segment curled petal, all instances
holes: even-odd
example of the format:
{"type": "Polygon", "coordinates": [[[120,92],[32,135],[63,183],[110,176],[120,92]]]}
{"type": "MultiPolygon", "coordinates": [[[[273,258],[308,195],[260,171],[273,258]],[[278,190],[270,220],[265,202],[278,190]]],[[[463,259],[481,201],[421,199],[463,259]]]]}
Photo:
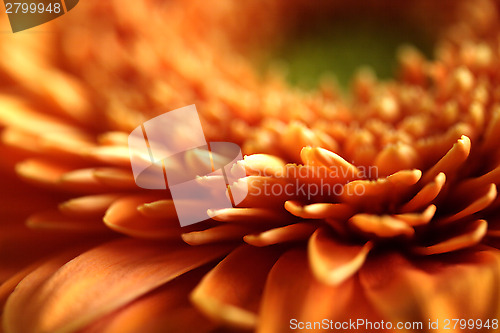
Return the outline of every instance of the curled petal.
{"type": "Polygon", "coordinates": [[[419,213],[409,213],[393,215],[395,217],[406,222],[411,226],[413,227],[417,226],[424,225],[430,222],[432,218],[433,218],[436,211],[436,206],[434,205],[429,205],[423,212],[419,213]]]}
{"type": "Polygon", "coordinates": [[[111,204],[115,201],[121,197],[121,195],[113,194],[103,194],[101,195],[93,195],[75,198],[62,203],[59,206],[59,210],[64,214],[68,216],[77,217],[102,217],[111,204]]]}
{"type": "Polygon", "coordinates": [[[296,223],[282,227],[271,229],[261,233],[257,234],[247,235],[243,238],[246,243],[259,247],[272,245],[286,242],[302,240],[308,239],[318,227],[318,224],[307,222],[302,223],[296,223]]]}
{"type": "Polygon", "coordinates": [[[357,272],[361,267],[365,261],[368,254],[373,246],[373,242],[368,242],[363,245],[353,245],[340,242],[327,233],[325,229],[321,228],[316,231],[309,240],[308,251],[310,265],[313,273],[318,280],[328,285],[339,285],[357,272]]]}
{"type": "Polygon", "coordinates": [[[245,156],[243,161],[238,163],[243,165],[248,175],[259,176],[264,176],[271,177],[277,174],[282,173],[285,166],[285,162],[281,159],[272,155],[262,154],[255,154],[251,155],[245,156]]]}
{"type": "Polygon", "coordinates": [[[150,218],[146,217],[139,212],[138,208],[146,202],[154,200],[152,196],[128,196],[120,199],[113,203],[106,212],[103,221],[109,228],[118,232],[136,237],[145,238],[179,238],[182,231],[178,223],[177,218],[173,219],[166,219],[150,218]]]}
{"type": "Polygon", "coordinates": [[[424,255],[429,255],[445,253],[454,251],[470,247],[475,245],[479,243],[487,233],[488,223],[484,220],[476,220],[475,222],[468,224],[465,230],[458,235],[440,242],[434,245],[425,247],[417,247],[413,248],[413,252],[417,254],[424,255]]]}
{"type": "Polygon", "coordinates": [[[255,327],[258,318],[257,313],[263,287],[269,271],[279,257],[280,251],[269,248],[263,249],[242,245],[230,254],[205,276],[191,294],[191,299],[198,308],[215,321],[239,328],[251,329],[255,327]]]}
{"type": "Polygon", "coordinates": [[[273,225],[285,223],[290,221],[290,217],[286,213],[266,208],[224,208],[226,209],[208,210],[207,213],[212,219],[218,221],[232,223],[242,223],[259,225],[265,223],[265,224],[269,223],[273,225]]]}
{"type": "Polygon", "coordinates": [[[322,148],[310,147],[304,147],[301,152],[301,158],[303,162],[307,165],[321,167],[325,167],[330,170],[335,170],[337,175],[343,175],[339,179],[339,181],[349,181],[358,178],[359,172],[358,168],[352,164],[346,161],[338,155],[328,150],[322,148]]]}
{"type": "Polygon", "coordinates": [[[412,186],[418,182],[422,174],[420,170],[402,170],[386,178],[380,178],[374,181],[364,180],[357,180],[350,182],[345,185],[341,195],[342,201],[353,205],[365,207],[366,208],[380,210],[382,205],[386,205],[393,201],[397,201],[412,190],[412,186]]]}
{"type": "MultiPolygon", "coordinates": [[[[460,122],[449,129],[446,133],[432,137],[419,140],[415,143],[415,147],[421,160],[424,161],[423,169],[431,168],[436,165],[435,163],[441,159],[450,151],[450,147],[454,146],[461,137],[465,135],[470,137],[474,132],[470,125],[460,122]]],[[[448,177],[452,175],[445,172],[448,177]]],[[[441,171],[436,169],[437,173],[435,175],[441,171]]],[[[431,180],[434,177],[428,176],[431,180]]]]}
{"type": "Polygon", "coordinates": [[[383,238],[390,237],[404,236],[409,237],[413,236],[415,232],[413,228],[405,221],[388,215],[379,216],[368,214],[357,214],[349,219],[349,223],[360,231],[383,238]]]}
{"type": "Polygon", "coordinates": [[[285,209],[294,215],[302,218],[311,219],[323,219],[327,218],[340,219],[345,219],[353,215],[354,209],[350,206],[346,204],[319,203],[302,206],[298,203],[294,201],[286,201],[285,204],[285,209]]]}
{"type": "Polygon", "coordinates": [[[441,191],[446,180],[445,174],[441,172],[435,178],[432,182],[427,184],[408,202],[401,207],[400,212],[405,213],[418,210],[430,204],[438,195],[441,191]]]}
{"type": "Polygon", "coordinates": [[[457,198],[471,198],[478,195],[480,191],[491,184],[500,185],[500,166],[481,176],[474,178],[468,179],[458,184],[454,190],[452,194],[452,199],[457,198]]]}
{"type": "Polygon", "coordinates": [[[492,184],[487,187],[487,192],[470,204],[465,208],[459,212],[451,216],[449,216],[439,220],[440,225],[451,223],[473,214],[482,210],[489,206],[493,202],[497,196],[497,190],[495,185],[492,184]]]}
{"type": "Polygon", "coordinates": [[[456,171],[467,158],[469,156],[471,145],[470,139],[467,136],[463,135],[453,146],[444,157],[440,160],[430,169],[423,175],[421,181],[425,184],[432,181],[440,172],[442,172],[449,176],[454,174],[456,171]]]}
{"type": "Polygon", "coordinates": [[[194,231],[182,234],[182,238],[187,244],[192,245],[200,245],[219,242],[237,241],[242,239],[244,235],[254,232],[253,228],[247,226],[239,225],[228,224],[226,225],[222,225],[210,228],[200,231],[194,231]]]}
{"type": "MultiPolygon", "coordinates": [[[[177,215],[175,207],[173,200],[159,200],[148,203],[145,203],[139,206],[138,207],[139,212],[143,214],[144,216],[152,218],[160,218],[173,219],[177,219],[177,215]]],[[[192,204],[195,205],[197,201],[193,201],[192,204]]]]}

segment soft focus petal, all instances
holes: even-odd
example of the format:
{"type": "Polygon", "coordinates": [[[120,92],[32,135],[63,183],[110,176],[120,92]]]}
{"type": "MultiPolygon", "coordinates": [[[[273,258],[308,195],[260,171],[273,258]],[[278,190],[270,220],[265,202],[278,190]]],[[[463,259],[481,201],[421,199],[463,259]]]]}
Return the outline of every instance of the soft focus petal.
{"type": "Polygon", "coordinates": [[[497,250],[466,253],[433,259],[420,259],[412,262],[400,254],[394,253],[383,254],[368,262],[360,272],[360,280],[368,297],[376,308],[388,319],[394,321],[418,321],[427,322],[429,318],[442,320],[453,318],[471,318],[484,320],[498,317],[500,309],[500,302],[498,297],[500,276],[499,254],[497,250]]]}
{"type": "Polygon", "coordinates": [[[153,242],[148,243],[131,239],[111,242],[91,250],[79,256],[56,272],[49,272],[43,276],[37,273],[28,275],[18,286],[7,302],[4,314],[4,326],[8,332],[62,332],[79,329],[95,320],[141,296],[159,286],[191,270],[220,257],[227,253],[232,248],[226,245],[201,247],[191,247],[180,244],[165,245],[153,242]]]}
{"type": "Polygon", "coordinates": [[[324,228],[316,230],[309,241],[308,252],[311,269],[317,279],[323,283],[330,285],[339,285],[357,272],[364,263],[368,254],[373,247],[373,243],[368,242],[363,245],[351,245],[335,239],[333,235],[329,234],[324,228]]]}
{"type": "Polygon", "coordinates": [[[254,328],[258,320],[257,314],[262,292],[267,275],[281,252],[275,248],[258,249],[244,244],[229,255],[205,276],[193,292],[191,296],[192,301],[206,314],[213,319],[231,326],[249,329],[254,328]]]}
{"type": "Polygon", "coordinates": [[[96,321],[81,331],[83,333],[140,333],[145,332],[152,333],[175,332],[211,332],[216,328],[216,324],[205,317],[195,308],[190,303],[188,295],[199,280],[201,275],[207,271],[202,268],[185,274],[177,278],[163,286],[96,321]]]}
{"type": "Polygon", "coordinates": [[[264,291],[260,313],[258,332],[267,332],[272,333],[289,332],[292,327],[293,320],[307,322],[321,321],[326,318],[333,321],[349,320],[349,318],[365,318],[372,321],[379,319],[367,302],[356,278],[352,278],[337,286],[327,286],[317,281],[309,271],[306,252],[301,250],[293,250],[284,254],[273,267],[268,277],[264,291]]]}

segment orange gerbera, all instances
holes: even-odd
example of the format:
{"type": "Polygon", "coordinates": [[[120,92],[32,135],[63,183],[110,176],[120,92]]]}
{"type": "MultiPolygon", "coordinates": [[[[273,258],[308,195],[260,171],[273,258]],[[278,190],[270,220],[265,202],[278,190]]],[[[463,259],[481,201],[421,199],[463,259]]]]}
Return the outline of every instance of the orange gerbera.
{"type": "Polygon", "coordinates": [[[258,3],[247,1],[218,1],[209,5],[199,0],[126,2],[122,1],[81,3],[73,11],[46,27],[45,33],[2,34],[1,38],[0,79],[1,171],[0,296],[4,332],[230,332],[244,330],[275,333],[327,324],[328,328],[367,332],[374,328],[342,325],[360,319],[386,331],[441,331],[446,323],[456,331],[498,330],[500,265],[497,186],[500,182],[498,139],[500,135],[499,8],[492,2],[434,4],[430,1],[410,1],[408,7],[362,2],[370,9],[398,14],[420,24],[444,6],[451,6],[432,29],[441,31],[435,60],[428,60],[412,47],[401,50],[398,80],[383,83],[364,70],[355,78],[349,102],[326,80],[312,93],[290,88],[278,72],[261,79],[245,56],[301,27],[300,15],[331,15],[358,10],[360,5],[312,4],[299,0],[258,3]],[[142,190],[134,183],[126,137],[136,126],[159,114],[193,103],[197,105],[208,141],[230,141],[240,144],[246,156],[240,163],[247,175],[232,186],[248,189],[248,197],[236,208],[209,211],[213,219],[180,229],[172,199],[167,192],[142,190]],[[428,326],[437,321],[440,328],[428,326]]]}

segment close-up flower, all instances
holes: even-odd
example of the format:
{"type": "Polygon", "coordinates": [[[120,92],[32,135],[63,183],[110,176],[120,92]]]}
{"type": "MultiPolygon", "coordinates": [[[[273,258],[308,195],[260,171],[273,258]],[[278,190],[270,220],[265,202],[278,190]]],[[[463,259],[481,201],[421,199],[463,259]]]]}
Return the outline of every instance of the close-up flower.
{"type": "MultiPolygon", "coordinates": [[[[1,18],[0,53],[0,295],[2,332],[265,332],[314,331],[373,332],[498,332],[500,312],[500,200],[496,189],[500,181],[500,5],[495,1],[319,1],[294,0],[252,1],[149,0],[139,1],[84,1],[65,15],[31,30],[11,34],[7,16],[1,18]],[[130,161],[152,162],[128,144],[132,132],[153,118],[195,104],[206,141],[237,143],[244,157],[232,167],[244,173],[224,189],[234,206],[209,208],[203,221],[181,227],[174,190],[141,188],[130,161]],[[245,197],[233,202],[239,192],[245,197]]],[[[180,155],[178,169],[206,188],[223,177],[198,171],[224,158],[211,150],[211,164],[198,149],[180,155]]],[[[195,132],[163,126],[173,145],[189,141],[195,132]]],[[[188,211],[200,205],[198,193],[188,194],[181,203],[188,211]]]]}

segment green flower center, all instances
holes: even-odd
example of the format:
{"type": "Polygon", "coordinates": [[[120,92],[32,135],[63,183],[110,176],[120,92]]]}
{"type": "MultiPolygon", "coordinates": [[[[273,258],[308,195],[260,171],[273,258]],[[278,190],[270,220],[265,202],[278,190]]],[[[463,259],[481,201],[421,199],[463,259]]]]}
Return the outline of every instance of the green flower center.
{"type": "Polygon", "coordinates": [[[372,68],[380,79],[389,79],[395,76],[397,50],[401,45],[410,44],[421,50],[425,56],[430,57],[433,43],[432,38],[422,31],[406,22],[402,18],[382,20],[384,18],[364,17],[357,16],[342,20],[331,21],[321,20],[311,25],[291,30],[287,37],[272,50],[267,61],[267,66],[273,66],[278,63],[285,68],[288,81],[295,86],[308,89],[316,87],[320,79],[325,75],[331,74],[335,76],[342,87],[347,88],[356,70],[363,66],[368,66],[372,68]]]}

